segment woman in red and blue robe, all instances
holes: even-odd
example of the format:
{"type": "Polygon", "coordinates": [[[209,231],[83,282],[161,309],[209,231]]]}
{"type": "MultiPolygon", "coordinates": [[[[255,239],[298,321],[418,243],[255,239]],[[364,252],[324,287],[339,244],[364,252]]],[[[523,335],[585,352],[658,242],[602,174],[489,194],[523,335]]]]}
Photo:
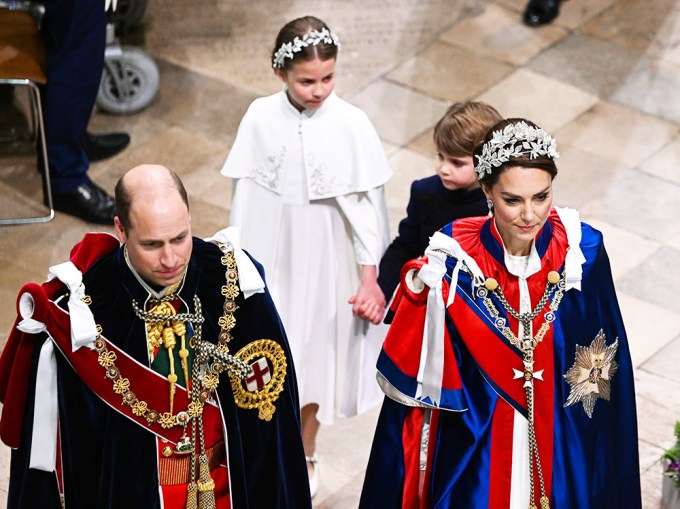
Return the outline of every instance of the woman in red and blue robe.
{"type": "Polygon", "coordinates": [[[557,172],[555,142],[545,131],[523,119],[508,119],[491,129],[476,152],[479,180],[494,209],[491,217],[459,219],[435,234],[423,258],[406,263],[389,318],[391,325],[378,362],[378,379],[386,395],[377,426],[359,508],[535,508],[548,509],[641,508],[635,398],[630,353],[601,233],[580,221],[576,210],[552,208],[552,181],[557,172]]]}

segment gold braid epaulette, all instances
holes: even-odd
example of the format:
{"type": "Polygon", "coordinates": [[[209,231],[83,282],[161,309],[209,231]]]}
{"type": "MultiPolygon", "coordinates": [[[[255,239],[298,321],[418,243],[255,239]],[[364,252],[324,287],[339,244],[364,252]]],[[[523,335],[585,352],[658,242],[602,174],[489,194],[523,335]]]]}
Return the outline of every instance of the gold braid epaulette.
{"type": "MultiPolygon", "coordinates": [[[[280,344],[270,339],[259,339],[247,344],[236,353],[235,357],[250,367],[247,378],[235,376],[230,372],[231,385],[237,407],[244,409],[258,409],[258,419],[270,421],[276,409],[274,404],[283,390],[283,386],[287,370],[287,363],[284,351],[280,344]],[[265,360],[267,366],[264,374],[260,366],[261,359],[265,360]],[[257,372],[253,369],[255,365],[259,366],[257,372]],[[254,384],[255,389],[248,388],[254,384]]],[[[220,336],[220,345],[225,345],[232,340],[231,331],[235,324],[235,319],[233,314],[237,308],[235,301],[240,292],[238,284],[238,271],[232,249],[226,245],[217,243],[223,254],[221,262],[226,268],[226,283],[222,286],[221,293],[225,298],[224,313],[218,322],[221,329],[220,336]]]]}

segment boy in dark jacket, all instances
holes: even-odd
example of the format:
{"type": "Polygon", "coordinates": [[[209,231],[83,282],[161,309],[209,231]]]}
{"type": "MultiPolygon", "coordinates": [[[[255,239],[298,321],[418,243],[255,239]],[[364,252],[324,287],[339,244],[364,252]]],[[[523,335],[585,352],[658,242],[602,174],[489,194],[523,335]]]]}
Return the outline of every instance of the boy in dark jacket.
{"type": "Polygon", "coordinates": [[[460,102],[452,105],[435,126],[433,138],[437,149],[435,167],[436,175],[412,182],[406,217],[400,221],[398,235],[389,246],[380,262],[378,282],[388,302],[398,284],[400,270],[404,263],[421,255],[427,246],[431,235],[445,225],[458,218],[485,215],[488,211],[486,200],[477,180],[472,156],[475,146],[482,140],[488,128],[503,118],[494,108],[482,102],[460,102]]]}

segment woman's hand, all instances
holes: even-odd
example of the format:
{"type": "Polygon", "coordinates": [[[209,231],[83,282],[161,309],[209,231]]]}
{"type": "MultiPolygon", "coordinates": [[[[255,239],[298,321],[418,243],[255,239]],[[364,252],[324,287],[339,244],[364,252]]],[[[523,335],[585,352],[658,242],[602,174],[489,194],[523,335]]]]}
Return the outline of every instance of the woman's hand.
{"type": "Polygon", "coordinates": [[[367,266],[362,266],[361,284],[356,294],[350,298],[348,302],[352,305],[353,314],[359,318],[367,320],[375,324],[379,324],[384,315],[386,303],[386,300],[377,282],[377,270],[375,266],[367,266]]]}

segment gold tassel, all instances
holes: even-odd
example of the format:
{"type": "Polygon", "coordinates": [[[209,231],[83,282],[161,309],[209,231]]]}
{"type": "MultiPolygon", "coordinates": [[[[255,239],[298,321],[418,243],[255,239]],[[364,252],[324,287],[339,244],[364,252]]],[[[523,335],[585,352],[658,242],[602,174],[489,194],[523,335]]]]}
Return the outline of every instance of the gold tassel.
{"type": "Polygon", "coordinates": [[[186,504],[185,509],[198,509],[197,493],[197,489],[196,482],[193,481],[188,484],[187,495],[187,500],[186,504]]]}
{"type": "Polygon", "coordinates": [[[163,330],[163,342],[168,352],[169,360],[169,368],[170,372],[167,377],[169,383],[170,395],[169,401],[170,411],[171,415],[173,413],[175,389],[175,385],[177,381],[177,376],[175,372],[174,365],[173,349],[176,344],[175,334],[172,328],[168,327],[163,330]]]}
{"type": "MultiPolygon", "coordinates": [[[[178,353],[181,361],[182,371],[183,369],[185,387],[189,390],[189,381],[188,360],[189,352],[186,346],[186,334],[180,335],[181,339],[181,347],[178,353]]],[[[183,326],[184,324],[179,323],[183,326]]]]}
{"type": "Polygon", "coordinates": [[[549,500],[547,496],[542,496],[540,499],[540,501],[541,509],[550,509],[550,507],[549,500]]]}
{"type": "Polygon", "coordinates": [[[181,347],[178,353],[180,358],[184,376],[185,382],[185,387],[189,388],[189,384],[188,361],[189,352],[186,346],[186,327],[184,323],[179,321],[172,321],[172,327],[174,332],[177,336],[181,338],[181,347]]]}
{"type": "Polygon", "coordinates": [[[198,509],[216,509],[216,504],[214,492],[215,484],[210,475],[208,460],[207,455],[201,453],[199,460],[199,473],[200,479],[198,482],[198,509]]]}

